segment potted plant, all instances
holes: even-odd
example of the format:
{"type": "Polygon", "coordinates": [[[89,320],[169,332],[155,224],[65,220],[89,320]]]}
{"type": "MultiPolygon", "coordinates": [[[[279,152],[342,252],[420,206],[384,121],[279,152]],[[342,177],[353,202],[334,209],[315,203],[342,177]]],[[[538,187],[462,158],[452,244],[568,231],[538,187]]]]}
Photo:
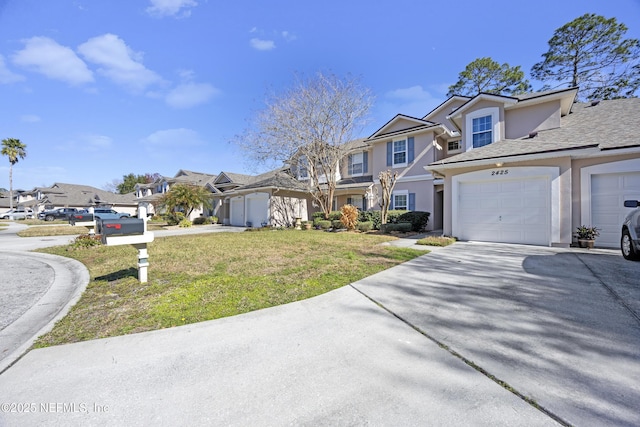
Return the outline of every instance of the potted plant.
{"type": "Polygon", "coordinates": [[[580,247],[585,248],[594,248],[595,239],[599,236],[599,229],[594,226],[588,226],[582,225],[578,227],[576,232],[578,240],[580,247]]]}

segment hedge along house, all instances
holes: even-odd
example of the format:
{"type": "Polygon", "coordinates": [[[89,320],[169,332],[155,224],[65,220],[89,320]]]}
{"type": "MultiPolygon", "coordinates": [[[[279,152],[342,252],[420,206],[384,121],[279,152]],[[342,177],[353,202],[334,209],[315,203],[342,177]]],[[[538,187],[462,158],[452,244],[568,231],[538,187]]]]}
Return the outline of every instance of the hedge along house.
{"type": "Polygon", "coordinates": [[[450,153],[424,167],[443,184],[444,233],[466,240],[515,243],[565,247],[573,243],[575,228],[582,224],[598,227],[602,231],[595,245],[603,247],[618,247],[622,220],[628,209],[623,207],[623,199],[640,199],[640,98],[624,99],[585,103],[574,103],[578,89],[571,88],[515,97],[482,94],[466,99],[458,97],[448,100],[425,118],[439,117],[453,124],[461,137],[446,148],[450,153]]]}

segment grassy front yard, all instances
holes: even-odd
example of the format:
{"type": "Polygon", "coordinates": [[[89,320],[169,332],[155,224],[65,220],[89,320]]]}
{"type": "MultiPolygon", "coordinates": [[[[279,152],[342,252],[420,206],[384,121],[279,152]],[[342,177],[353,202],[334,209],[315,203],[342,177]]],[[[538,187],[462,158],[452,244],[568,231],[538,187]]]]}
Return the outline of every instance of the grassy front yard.
{"type": "Polygon", "coordinates": [[[102,246],[72,251],[65,247],[50,248],[41,251],[75,258],[85,264],[90,271],[91,281],[82,297],[65,318],[58,322],[52,331],[39,339],[35,346],[41,347],[164,328],[229,316],[312,297],[340,287],[423,254],[425,251],[379,245],[393,237],[368,234],[286,230],[278,231],[208,234],[158,238],[149,246],[149,284],[140,284],[137,280],[137,251],[129,246],[106,247],[102,246]]]}

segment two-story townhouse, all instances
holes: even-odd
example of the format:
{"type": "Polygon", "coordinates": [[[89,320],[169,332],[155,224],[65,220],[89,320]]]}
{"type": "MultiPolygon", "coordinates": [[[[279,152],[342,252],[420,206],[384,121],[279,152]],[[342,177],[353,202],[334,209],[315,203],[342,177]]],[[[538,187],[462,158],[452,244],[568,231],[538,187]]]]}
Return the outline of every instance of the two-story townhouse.
{"type": "Polygon", "coordinates": [[[442,228],[442,187],[432,173],[426,172],[424,168],[442,157],[442,147],[448,140],[456,138],[458,134],[442,124],[424,118],[422,119],[398,114],[369,137],[366,141],[371,151],[371,169],[374,185],[373,191],[375,203],[370,207],[378,210],[377,201],[381,191],[378,177],[380,172],[388,170],[398,175],[391,199],[391,209],[430,212],[432,216],[427,229],[442,228]]]}
{"type": "Polygon", "coordinates": [[[443,184],[443,233],[467,240],[518,243],[566,247],[573,242],[575,228],[581,224],[597,226],[602,231],[595,245],[605,247],[618,247],[620,237],[620,225],[627,209],[623,207],[623,199],[640,199],[640,99],[625,99],[585,103],[576,103],[577,88],[571,88],[514,97],[483,94],[467,99],[453,97],[424,118],[431,119],[446,112],[446,120],[454,125],[459,137],[457,144],[451,139],[450,151],[424,168],[443,184]]]}

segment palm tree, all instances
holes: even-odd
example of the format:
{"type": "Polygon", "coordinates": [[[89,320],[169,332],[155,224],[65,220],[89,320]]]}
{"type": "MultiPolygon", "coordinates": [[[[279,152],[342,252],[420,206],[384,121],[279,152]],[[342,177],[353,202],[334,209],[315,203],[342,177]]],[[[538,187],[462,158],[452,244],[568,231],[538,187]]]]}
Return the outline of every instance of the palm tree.
{"type": "Polygon", "coordinates": [[[24,159],[26,156],[26,145],[22,143],[19,139],[12,138],[2,139],[2,147],[1,154],[9,158],[10,166],[9,173],[10,195],[10,208],[13,209],[13,202],[12,171],[13,165],[17,163],[19,159],[24,159]]]}

